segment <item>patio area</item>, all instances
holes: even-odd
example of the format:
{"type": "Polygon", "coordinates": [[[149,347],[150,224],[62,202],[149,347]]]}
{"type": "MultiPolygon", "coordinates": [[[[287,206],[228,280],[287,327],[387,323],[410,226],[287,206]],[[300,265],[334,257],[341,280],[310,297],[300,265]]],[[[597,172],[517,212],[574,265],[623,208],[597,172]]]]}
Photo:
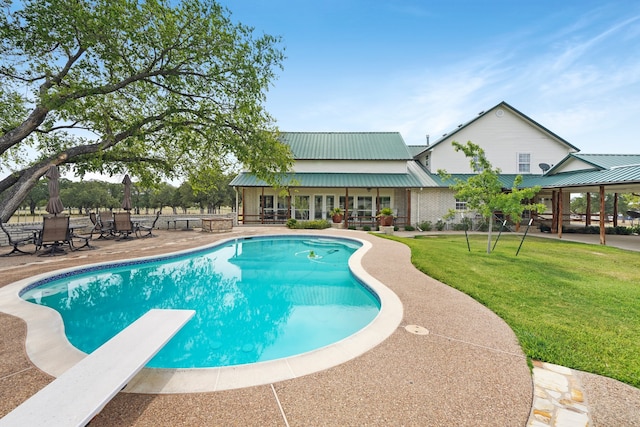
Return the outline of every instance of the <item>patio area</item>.
{"type": "MultiPolygon", "coordinates": [[[[404,318],[397,330],[385,341],[366,353],[338,366],[306,376],[271,384],[227,391],[180,394],[153,394],[119,393],[92,422],[90,426],[154,425],[330,426],[395,425],[422,426],[438,425],[473,426],[525,426],[530,418],[533,398],[533,383],[529,367],[512,331],[499,317],[472,299],[424,275],[411,265],[409,249],[401,244],[359,231],[329,229],[320,231],[290,230],[284,227],[241,226],[228,233],[219,234],[158,230],[158,237],[128,241],[93,240],[96,250],[73,252],[63,257],[43,258],[28,255],[0,258],[0,286],[41,273],[78,265],[147,256],[193,248],[224,239],[249,235],[289,233],[352,236],[372,242],[372,249],[364,256],[362,264],[369,273],[396,293],[403,304],[404,318]],[[428,335],[416,334],[404,328],[409,325],[418,325],[429,331],[428,335]]],[[[0,417],[4,415],[54,379],[30,363],[25,353],[26,324],[21,320],[0,312],[0,341],[0,417]]],[[[599,426],[640,425],[640,391],[613,380],[577,372],[583,385],[594,424],[599,426]]]]}

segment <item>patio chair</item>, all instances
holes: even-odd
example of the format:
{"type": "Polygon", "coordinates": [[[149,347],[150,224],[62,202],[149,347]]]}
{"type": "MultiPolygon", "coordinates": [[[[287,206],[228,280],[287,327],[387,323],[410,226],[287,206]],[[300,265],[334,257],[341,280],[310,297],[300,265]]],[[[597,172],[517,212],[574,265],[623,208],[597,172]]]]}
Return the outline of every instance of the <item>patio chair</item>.
{"type": "Polygon", "coordinates": [[[87,234],[86,230],[87,226],[75,227],[70,227],[70,245],[74,251],[79,250],[83,248],[91,249],[95,249],[95,246],[91,246],[90,241],[92,240],[96,222],[94,224],[92,220],[93,225],[91,229],[87,234]],[[75,245],[74,239],[78,240],[83,244],[79,246],[75,245]],[[78,228],[82,230],[82,232],[77,232],[78,228]]]}
{"type": "Polygon", "coordinates": [[[13,246],[11,252],[1,255],[2,256],[9,256],[15,253],[20,254],[32,254],[35,252],[28,252],[24,251],[19,247],[26,245],[30,243],[35,244],[35,234],[28,237],[24,237],[15,239],[11,236],[7,229],[4,226],[0,220],[0,227],[7,237],[9,245],[13,246]]]}
{"type": "Polygon", "coordinates": [[[89,217],[93,227],[90,234],[92,239],[93,233],[98,233],[100,234],[97,239],[106,239],[112,236],[112,232],[113,230],[111,226],[105,226],[100,220],[100,219],[96,213],[89,213],[89,217]]]}
{"type": "Polygon", "coordinates": [[[158,211],[154,220],[151,225],[139,224],[136,226],[136,230],[135,230],[138,237],[157,237],[151,233],[155,227],[161,213],[162,212],[158,211]],[[142,232],[146,232],[146,234],[142,235],[142,232]]]}
{"type": "Polygon", "coordinates": [[[115,233],[119,235],[119,240],[128,239],[130,234],[134,233],[134,229],[133,224],[131,220],[131,216],[130,212],[126,211],[127,212],[119,212],[113,214],[113,228],[115,233]]]}
{"type": "Polygon", "coordinates": [[[67,216],[43,216],[43,226],[42,231],[37,237],[36,246],[38,251],[47,246],[49,250],[39,255],[42,256],[46,255],[53,256],[57,254],[67,254],[61,247],[65,243],[69,245],[70,249],[73,249],[73,244],[71,241],[71,235],[69,227],[70,218],[67,216]]]}

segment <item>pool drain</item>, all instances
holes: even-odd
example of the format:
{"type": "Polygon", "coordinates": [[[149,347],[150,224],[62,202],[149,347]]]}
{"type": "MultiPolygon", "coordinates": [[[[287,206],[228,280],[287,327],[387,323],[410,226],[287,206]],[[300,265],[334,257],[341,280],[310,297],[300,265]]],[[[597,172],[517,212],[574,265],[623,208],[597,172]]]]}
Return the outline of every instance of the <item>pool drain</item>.
{"type": "Polygon", "coordinates": [[[428,335],[429,333],[428,329],[418,325],[407,325],[406,327],[405,325],[405,330],[411,333],[418,335],[428,335]]]}

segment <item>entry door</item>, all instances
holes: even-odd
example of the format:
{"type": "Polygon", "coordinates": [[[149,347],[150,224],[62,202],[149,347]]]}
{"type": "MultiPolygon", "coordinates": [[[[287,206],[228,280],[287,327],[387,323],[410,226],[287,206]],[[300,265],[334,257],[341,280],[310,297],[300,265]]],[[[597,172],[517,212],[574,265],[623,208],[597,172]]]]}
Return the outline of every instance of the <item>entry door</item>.
{"type": "Polygon", "coordinates": [[[334,207],[334,195],[314,195],[314,213],[313,215],[314,219],[325,219],[330,217],[329,213],[334,207]]]}

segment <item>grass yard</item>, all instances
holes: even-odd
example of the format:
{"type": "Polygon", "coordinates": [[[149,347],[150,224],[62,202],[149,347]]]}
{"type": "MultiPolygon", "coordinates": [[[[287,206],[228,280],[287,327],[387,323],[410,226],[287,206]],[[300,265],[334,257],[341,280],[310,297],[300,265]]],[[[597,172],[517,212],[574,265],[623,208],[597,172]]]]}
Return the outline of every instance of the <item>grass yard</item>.
{"type": "Polygon", "coordinates": [[[469,235],[471,251],[468,250],[464,235],[419,236],[415,238],[388,237],[406,244],[411,248],[413,264],[424,273],[469,295],[492,310],[506,321],[516,334],[525,354],[532,359],[545,361],[617,379],[640,389],[640,253],[621,250],[614,248],[531,237],[527,237],[519,254],[515,256],[521,236],[503,234],[491,255],[486,253],[487,235],[469,235]]]}

